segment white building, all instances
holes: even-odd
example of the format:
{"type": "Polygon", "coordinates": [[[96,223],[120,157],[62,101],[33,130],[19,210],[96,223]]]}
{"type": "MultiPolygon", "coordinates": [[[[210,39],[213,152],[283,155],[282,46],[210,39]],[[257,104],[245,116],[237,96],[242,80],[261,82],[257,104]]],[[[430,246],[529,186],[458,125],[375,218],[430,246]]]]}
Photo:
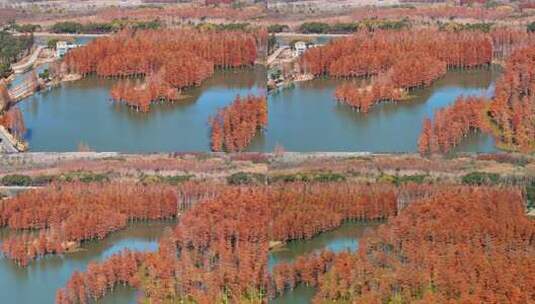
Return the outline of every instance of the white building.
{"type": "Polygon", "coordinates": [[[294,57],[297,57],[302,55],[307,49],[307,45],[306,43],[302,41],[299,41],[295,43],[294,48],[294,57]]]}
{"type": "Polygon", "coordinates": [[[56,45],[56,57],[58,58],[62,58],[66,53],[72,49],[79,47],[80,45],[64,41],[58,41],[56,45]]]}

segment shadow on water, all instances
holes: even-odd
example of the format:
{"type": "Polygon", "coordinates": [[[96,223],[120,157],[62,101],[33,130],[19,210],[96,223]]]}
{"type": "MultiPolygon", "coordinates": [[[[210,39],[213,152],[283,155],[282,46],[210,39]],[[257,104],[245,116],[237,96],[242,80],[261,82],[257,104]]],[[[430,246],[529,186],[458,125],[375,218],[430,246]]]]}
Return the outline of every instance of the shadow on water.
{"type": "MultiPolygon", "coordinates": [[[[268,268],[271,273],[276,265],[282,263],[293,263],[298,257],[307,255],[324,250],[329,250],[335,252],[340,252],[347,251],[354,252],[358,250],[359,243],[359,239],[362,238],[366,231],[376,228],[380,223],[371,223],[349,222],[332,231],[324,232],[309,240],[301,240],[288,242],[286,246],[272,250],[269,255],[268,260],[268,268]]],[[[315,291],[313,287],[303,285],[299,285],[295,289],[288,291],[283,295],[279,296],[274,299],[270,300],[270,303],[283,304],[302,304],[309,303],[314,295],[315,291]]]]}
{"type": "MultiPolygon", "coordinates": [[[[284,90],[269,96],[269,127],[260,138],[255,139],[249,148],[253,151],[272,151],[278,143],[289,151],[307,152],[312,151],[359,151],[382,152],[415,152],[423,120],[427,117],[432,117],[437,110],[451,104],[461,95],[477,95],[492,96],[494,89],[494,83],[501,73],[501,68],[494,66],[490,68],[460,71],[451,71],[428,88],[416,89],[410,93],[415,97],[405,102],[380,104],[372,108],[368,114],[359,113],[348,106],[337,103],[334,98],[335,88],[341,83],[355,80],[321,79],[300,83],[293,89],[284,90]]],[[[490,136],[479,134],[467,138],[458,149],[464,151],[495,152],[495,144],[490,136]]]]}
{"type": "Polygon", "coordinates": [[[71,83],[66,83],[61,86],[33,96],[19,104],[28,130],[26,138],[32,151],[76,151],[79,143],[84,142],[92,149],[98,151],[148,152],[197,151],[208,151],[210,146],[208,121],[210,116],[216,115],[218,109],[228,105],[233,101],[236,95],[263,94],[265,90],[265,69],[259,65],[253,68],[219,71],[199,87],[184,90],[185,98],[174,103],[161,103],[152,105],[150,113],[141,113],[125,105],[111,102],[109,92],[113,84],[121,80],[92,77],[71,83]]]}
{"type": "MultiPolygon", "coordinates": [[[[62,256],[48,256],[39,260],[31,262],[29,266],[25,268],[19,267],[4,257],[0,257],[0,294],[2,294],[2,303],[54,303],[56,290],[64,286],[74,271],[84,271],[89,262],[103,261],[110,256],[125,249],[141,251],[156,251],[158,246],[158,239],[167,227],[173,227],[176,222],[153,222],[149,223],[136,223],[123,230],[113,233],[103,240],[86,242],[83,246],[83,250],[62,256]]],[[[136,293],[132,288],[120,287],[111,294],[105,297],[100,303],[117,303],[124,304],[136,302],[136,293]]],[[[5,229],[0,229],[0,241],[5,239],[13,233],[5,229]]]]}

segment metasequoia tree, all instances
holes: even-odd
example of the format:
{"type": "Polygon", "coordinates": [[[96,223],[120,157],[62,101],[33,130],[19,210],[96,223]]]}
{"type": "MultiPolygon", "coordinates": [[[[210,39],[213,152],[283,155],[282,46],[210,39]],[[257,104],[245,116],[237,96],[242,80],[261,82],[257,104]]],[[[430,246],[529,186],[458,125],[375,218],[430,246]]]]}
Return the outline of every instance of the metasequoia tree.
{"type": "MultiPolygon", "coordinates": [[[[301,63],[303,71],[315,75],[327,75],[335,77],[364,76],[372,76],[386,71],[398,62],[416,56],[430,57],[443,62],[450,68],[456,67],[461,68],[467,68],[490,64],[492,57],[492,41],[489,35],[482,33],[470,31],[465,31],[456,33],[431,29],[412,29],[414,30],[391,31],[380,30],[371,33],[367,31],[360,31],[349,37],[333,40],[325,46],[310,49],[302,56],[301,63]]],[[[400,68],[410,68],[410,65],[404,65],[400,68]]]]}
{"type": "Polygon", "coordinates": [[[20,265],[25,266],[33,259],[48,254],[59,254],[77,247],[85,240],[105,238],[109,233],[124,228],[130,221],[138,221],[174,218],[181,212],[203,197],[213,195],[217,189],[213,184],[187,182],[176,188],[165,185],[142,185],[130,183],[101,183],[85,184],[76,182],[65,184],[57,184],[45,189],[27,191],[0,204],[0,226],[20,230],[36,229],[41,230],[37,237],[24,234],[7,239],[2,245],[2,250],[6,257],[14,260],[20,265]]]}
{"type": "Polygon", "coordinates": [[[265,197],[259,197],[254,189],[234,188],[225,191],[215,197],[204,200],[201,208],[194,207],[184,214],[176,228],[161,239],[158,252],[142,256],[140,262],[126,264],[121,261],[125,259],[133,260],[130,253],[120,255],[102,263],[91,266],[85,273],[73,275],[66,286],[57,292],[56,303],[82,303],[99,298],[119,281],[141,289],[145,298],[151,302],[159,303],[170,300],[177,301],[192,301],[198,303],[218,303],[226,300],[237,304],[242,300],[249,299],[250,303],[262,303],[263,296],[261,291],[265,289],[268,245],[267,233],[268,223],[268,204],[265,197]],[[111,270],[120,273],[126,273],[121,280],[115,277],[107,278],[111,270]],[[94,287],[95,283],[90,278],[106,277],[99,286],[94,287]],[[117,264],[117,268],[110,267],[117,264]]]}
{"type": "Polygon", "coordinates": [[[0,124],[6,128],[8,132],[17,138],[22,139],[26,132],[26,128],[23,117],[22,113],[18,107],[12,107],[3,114],[0,114],[0,124]]]}
{"type": "Polygon", "coordinates": [[[128,284],[142,290],[144,300],[157,303],[167,301],[190,301],[198,303],[241,302],[264,303],[267,293],[273,290],[280,292],[299,283],[316,284],[319,288],[318,298],[327,301],[370,299],[384,303],[394,295],[410,302],[421,296],[447,300],[463,299],[472,296],[479,301],[490,302],[498,296],[498,303],[507,299],[523,301],[530,292],[532,266],[528,261],[533,252],[533,235],[535,226],[523,215],[522,194],[515,188],[488,188],[410,184],[400,188],[389,185],[368,185],[343,182],[339,183],[290,183],[282,185],[228,187],[203,199],[183,214],[178,225],[162,238],[158,252],[135,256],[127,252],[102,263],[91,265],[85,273],[75,273],[64,289],[57,292],[57,303],[82,303],[98,299],[118,283],[128,284]],[[268,241],[309,238],[323,231],[334,229],[347,220],[367,220],[388,218],[391,223],[361,240],[358,253],[337,255],[327,252],[298,260],[295,264],[282,264],[276,267],[271,278],[267,272],[268,241]],[[519,278],[509,276],[498,278],[493,270],[519,274],[519,278]],[[519,279],[519,285],[511,285],[514,279],[519,279]],[[396,218],[400,206],[404,208],[396,218]],[[432,283],[434,288],[426,289],[432,283]]]}
{"type": "Polygon", "coordinates": [[[6,83],[2,80],[0,80],[0,113],[1,113],[6,110],[7,110],[10,105],[11,101],[11,97],[8,90],[6,83]]]}
{"type": "Polygon", "coordinates": [[[85,272],[74,272],[66,287],[59,290],[56,295],[56,304],[86,303],[92,300],[95,301],[104,296],[108,290],[112,290],[117,284],[127,285],[135,287],[141,285],[137,276],[139,268],[146,259],[148,254],[134,252],[126,250],[118,254],[113,255],[105,261],[101,263],[91,262],[89,263],[85,272]]]}
{"type": "Polygon", "coordinates": [[[211,129],[211,145],[212,151],[221,151],[234,152],[244,150],[252,140],[258,131],[266,127],[268,122],[268,110],[266,96],[256,96],[250,95],[244,98],[237,96],[232,104],[219,111],[215,117],[210,119],[211,129]]]}
{"type": "Polygon", "coordinates": [[[421,134],[418,143],[418,149],[421,154],[445,153],[449,151],[459,144],[462,140],[472,132],[485,131],[489,129],[486,123],[485,110],[489,101],[482,97],[458,97],[453,105],[440,109],[435,113],[433,123],[428,119],[424,120],[421,134]]]}
{"type": "Polygon", "coordinates": [[[119,83],[112,90],[111,95],[114,100],[125,102],[138,109],[147,111],[149,102],[161,99],[166,100],[175,100],[180,90],[189,87],[198,85],[213,74],[215,68],[233,68],[253,64],[257,56],[257,35],[240,31],[204,31],[189,29],[162,30],[123,31],[113,36],[94,40],[86,46],[74,50],[66,56],[65,61],[70,72],[86,75],[95,73],[99,76],[108,77],[127,77],[132,78],[147,77],[146,82],[140,86],[129,83],[119,83]]]}
{"type": "Polygon", "coordinates": [[[514,51],[506,63],[505,72],[496,85],[495,96],[490,105],[489,111],[489,115],[497,130],[495,134],[498,144],[508,149],[526,152],[535,151],[535,46],[531,46],[514,51]]]}
{"type": "Polygon", "coordinates": [[[270,239],[283,242],[298,239],[308,239],[323,231],[328,231],[340,226],[344,221],[357,220],[375,220],[384,219],[397,214],[397,191],[393,186],[384,184],[378,185],[362,185],[351,183],[336,183],[316,184],[298,183],[292,186],[284,185],[271,189],[268,194],[273,197],[271,204],[272,227],[270,233],[270,239]],[[287,202],[294,202],[292,205],[287,202]]]}
{"type": "Polygon", "coordinates": [[[447,68],[471,68],[490,64],[492,57],[492,41],[490,35],[474,32],[463,32],[455,33],[430,29],[420,30],[358,32],[351,37],[334,40],[325,46],[312,49],[306,52],[301,59],[301,64],[303,71],[317,76],[324,75],[335,77],[373,77],[372,85],[365,87],[359,87],[349,84],[345,84],[338,88],[335,94],[337,100],[366,113],[373,104],[384,101],[398,101],[403,98],[408,90],[420,87],[428,86],[446,73],[447,68]]]}
{"type": "Polygon", "coordinates": [[[485,98],[478,97],[458,98],[454,104],[438,111],[435,115],[433,123],[428,120],[424,121],[423,128],[418,145],[421,154],[446,152],[453,148],[471,131],[483,131],[493,134],[498,146],[510,150],[525,152],[535,151],[535,89],[535,46],[516,49],[507,60],[504,75],[497,81],[494,98],[489,102],[485,98]]]}
{"type": "Polygon", "coordinates": [[[416,201],[376,231],[360,240],[358,253],[343,253],[333,257],[329,254],[315,255],[299,260],[294,265],[282,264],[274,269],[273,288],[282,291],[301,282],[317,284],[316,302],[351,302],[384,303],[393,301],[431,303],[462,302],[487,303],[526,303],[535,297],[533,272],[535,268],[533,261],[535,226],[524,214],[524,199],[519,190],[512,188],[462,187],[455,188],[438,186],[434,194],[416,201]]]}

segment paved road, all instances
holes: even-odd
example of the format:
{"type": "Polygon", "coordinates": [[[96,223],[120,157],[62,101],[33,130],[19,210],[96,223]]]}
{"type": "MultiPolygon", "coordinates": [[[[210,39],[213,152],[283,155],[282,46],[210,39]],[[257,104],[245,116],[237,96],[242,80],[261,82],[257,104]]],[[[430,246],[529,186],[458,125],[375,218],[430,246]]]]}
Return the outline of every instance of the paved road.
{"type": "Polygon", "coordinates": [[[0,126],[0,153],[15,153],[19,152],[12,143],[10,139],[6,129],[5,128],[0,126]]]}
{"type": "Polygon", "coordinates": [[[11,66],[14,72],[17,73],[22,73],[30,69],[35,63],[38,58],[38,57],[41,52],[45,47],[46,46],[38,46],[37,48],[31,55],[28,59],[21,63],[16,63],[11,66]]]}
{"type": "Polygon", "coordinates": [[[267,64],[268,66],[273,63],[276,59],[284,50],[290,48],[286,46],[283,47],[280,47],[276,50],[269,56],[267,60],[267,64]]]}

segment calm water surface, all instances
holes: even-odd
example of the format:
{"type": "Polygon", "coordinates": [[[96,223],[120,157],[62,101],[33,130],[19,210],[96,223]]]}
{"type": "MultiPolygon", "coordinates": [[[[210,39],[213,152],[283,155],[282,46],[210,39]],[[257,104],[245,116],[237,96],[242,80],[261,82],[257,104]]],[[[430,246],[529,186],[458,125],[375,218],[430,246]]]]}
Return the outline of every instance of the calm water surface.
{"type": "Polygon", "coordinates": [[[210,145],[208,119],[216,114],[219,109],[231,103],[237,95],[260,94],[264,92],[265,70],[261,67],[245,69],[220,71],[200,86],[183,92],[189,97],[174,103],[164,103],[152,105],[149,113],[138,112],[125,105],[110,102],[109,91],[116,80],[97,78],[90,78],[70,83],[66,83],[61,86],[33,96],[19,103],[28,131],[25,137],[29,143],[31,151],[76,151],[79,143],[86,143],[92,150],[99,151],[151,152],[190,151],[209,151],[210,145]]]}
{"type": "MultiPolygon", "coordinates": [[[[329,250],[335,252],[349,251],[354,253],[358,248],[359,240],[367,230],[373,229],[380,224],[374,223],[358,223],[353,222],[344,224],[340,227],[332,231],[322,233],[312,239],[308,240],[291,241],[285,246],[274,250],[269,254],[268,261],[268,268],[271,273],[274,266],[280,263],[287,262],[294,262],[299,256],[303,256],[323,250],[329,250]]],[[[315,293],[314,288],[305,285],[301,285],[296,288],[270,301],[270,303],[279,304],[309,304],[315,293]]]]}
{"type": "MultiPolygon", "coordinates": [[[[337,103],[334,98],[334,90],[340,83],[350,80],[321,79],[300,83],[293,88],[280,91],[269,95],[269,125],[267,131],[253,141],[250,150],[259,151],[271,151],[278,143],[289,151],[307,152],[314,151],[358,151],[381,152],[415,152],[423,120],[427,117],[432,117],[437,110],[451,104],[461,95],[479,95],[492,96],[494,92],[494,83],[501,72],[496,66],[488,69],[449,72],[431,87],[412,91],[413,98],[407,102],[380,104],[372,108],[368,114],[359,113],[348,106],[337,103]]],[[[467,152],[490,152],[496,150],[492,137],[478,134],[467,138],[456,150],[467,152]]]]}
{"type": "MultiPolygon", "coordinates": [[[[198,87],[185,91],[187,98],[178,102],[154,104],[149,113],[138,112],[124,105],[110,102],[109,90],[117,80],[91,78],[67,84],[28,98],[19,104],[28,129],[26,137],[32,151],[76,151],[81,142],[96,151],[149,152],[196,151],[209,151],[210,144],[208,120],[221,108],[231,103],[236,95],[263,94],[265,86],[265,68],[257,67],[253,69],[221,71],[198,87]]],[[[431,87],[412,91],[413,98],[403,103],[385,103],[373,107],[368,114],[359,113],[348,106],[336,103],[334,99],[335,88],[342,82],[352,80],[320,79],[297,84],[295,88],[275,92],[269,96],[269,125],[263,133],[255,137],[247,150],[254,151],[272,151],[278,143],[289,151],[305,152],[320,151],[415,152],[423,120],[427,117],[432,117],[437,110],[451,104],[461,95],[476,95],[493,96],[494,82],[501,73],[498,67],[493,68],[464,71],[451,71],[431,87]]],[[[492,152],[496,150],[492,136],[476,134],[468,137],[455,150],[461,152],[492,152]]]]}
{"type": "MultiPolygon", "coordinates": [[[[163,233],[166,227],[171,227],[175,224],[171,222],[163,223],[139,223],[130,225],[127,229],[114,233],[104,240],[85,243],[82,251],[72,253],[62,256],[49,256],[39,260],[31,262],[29,266],[25,268],[19,267],[5,258],[0,256],[0,285],[1,303],[19,303],[23,304],[30,303],[54,303],[56,290],[65,286],[74,271],[84,271],[88,263],[94,261],[102,261],[114,254],[126,249],[142,251],[157,251],[158,244],[157,240],[163,233]]],[[[128,304],[136,302],[136,293],[132,288],[120,287],[98,303],[107,303],[128,304]]],[[[8,236],[10,232],[5,229],[0,229],[0,242],[8,236]]]]}

